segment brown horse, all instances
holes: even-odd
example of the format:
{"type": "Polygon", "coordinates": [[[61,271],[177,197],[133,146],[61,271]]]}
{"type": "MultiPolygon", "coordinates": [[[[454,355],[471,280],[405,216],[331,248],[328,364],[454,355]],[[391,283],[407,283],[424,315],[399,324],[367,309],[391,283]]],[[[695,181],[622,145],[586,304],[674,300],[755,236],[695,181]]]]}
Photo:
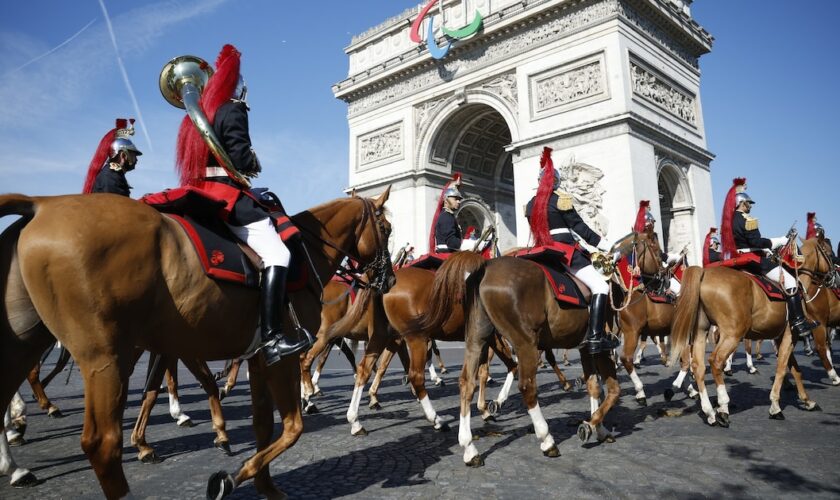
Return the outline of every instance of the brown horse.
{"type": "Polygon", "coordinates": [[[709,425],[719,425],[725,427],[729,425],[729,396],[726,389],[723,371],[726,360],[737,348],[743,339],[775,339],[779,347],[775,377],[770,396],[770,418],[784,419],[779,403],[781,386],[788,366],[794,375],[799,397],[805,409],[814,410],[818,405],[809,399],[802,383],[801,372],[792,353],[793,341],[787,319],[786,303],[782,301],[771,301],[757,284],[743,272],[728,267],[714,267],[706,268],[691,266],[684,273],[681,293],[677,305],[671,334],[672,342],[671,364],[687,345],[692,345],[691,366],[700,395],[701,407],[709,425]],[[705,385],[705,354],[707,333],[712,325],[718,328],[720,339],[709,357],[709,362],[717,389],[717,410],[712,406],[705,385]]]}
{"type": "MultiPolygon", "coordinates": [[[[420,403],[426,418],[438,431],[448,431],[450,426],[437,415],[425,387],[425,371],[429,340],[459,341],[464,339],[464,320],[463,310],[457,298],[461,296],[465,274],[483,266],[484,258],[472,252],[458,252],[448,258],[436,273],[413,267],[404,267],[395,271],[396,285],[385,295],[373,294],[369,304],[372,321],[368,323],[369,337],[363,360],[359,364],[357,377],[347,416],[353,436],[367,434],[358,417],[358,411],[363,391],[376,361],[395,335],[399,335],[405,343],[410,356],[409,380],[413,393],[420,403]],[[419,318],[425,318],[422,325],[419,318]]],[[[508,368],[508,376],[497,401],[500,406],[511,387],[515,365],[505,346],[496,343],[496,353],[508,368]]],[[[345,332],[357,325],[360,319],[367,311],[361,309],[366,306],[358,300],[347,316],[333,326],[336,332],[345,332]]],[[[492,417],[483,399],[478,404],[486,419],[492,417]]]]}
{"type": "MultiPolygon", "coordinates": [[[[127,392],[127,381],[136,347],[180,359],[231,359],[246,353],[253,341],[258,319],[258,291],[207,278],[186,234],[175,221],[138,202],[113,194],[50,197],[0,196],[0,216],[15,214],[25,216],[0,236],[0,272],[5,309],[0,329],[0,407],[5,407],[28,370],[51,341],[53,332],[77,361],[85,383],[85,420],[81,443],[107,498],[122,498],[130,493],[122,467],[122,418],[127,392]]],[[[293,216],[316,269],[306,289],[289,295],[303,327],[317,331],[320,309],[320,290],[315,282],[329,280],[344,257],[375,266],[378,274],[392,279],[386,244],[390,228],[382,209],[390,191],[375,200],[350,197],[327,203],[293,216]]],[[[207,495],[223,497],[245,480],[254,478],[256,490],[269,497],[282,496],[270,478],[268,463],[295,443],[303,431],[300,405],[299,360],[291,356],[267,368],[261,355],[251,359],[251,391],[257,451],[233,476],[221,471],[210,478],[207,495]],[[283,433],[273,442],[273,404],[281,411],[283,433]]],[[[285,328],[293,328],[288,314],[285,328]]]]}
{"type": "Polygon", "coordinates": [[[804,262],[799,272],[800,280],[807,294],[806,306],[809,314],[821,324],[813,330],[813,344],[831,381],[832,385],[836,386],[840,385],[840,379],[834,367],[828,342],[828,329],[840,326],[840,300],[831,289],[840,286],[835,273],[830,245],[822,236],[803,241],[802,254],[804,258],[804,262]]]}
{"type": "MultiPolygon", "coordinates": [[[[545,456],[556,457],[559,453],[541,411],[537,398],[536,374],[540,349],[575,348],[581,344],[588,329],[589,313],[587,308],[570,307],[558,301],[542,270],[534,262],[513,257],[503,257],[486,262],[486,266],[471,274],[467,281],[464,307],[467,312],[465,358],[460,380],[460,415],[459,444],[465,449],[463,459],[466,465],[475,467],[483,465],[483,459],[474,445],[470,425],[470,407],[475,388],[475,374],[484,355],[486,344],[495,330],[511,343],[518,356],[519,368],[519,389],[533,422],[536,435],[540,442],[540,448],[545,456]]],[[[608,351],[593,356],[582,352],[581,362],[590,397],[591,420],[580,425],[577,435],[585,442],[590,438],[594,429],[600,442],[613,440],[602,424],[605,415],[618,400],[620,392],[615,365],[608,351]],[[603,378],[607,387],[607,395],[603,403],[599,402],[600,388],[596,374],[603,378]]],[[[616,245],[624,251],[631,249],[637,256],[640,268],[647,275],[657,271],[658,259],[646,258],[651,246],[648,234],[640,233],[626,238],[616,245]]]]}

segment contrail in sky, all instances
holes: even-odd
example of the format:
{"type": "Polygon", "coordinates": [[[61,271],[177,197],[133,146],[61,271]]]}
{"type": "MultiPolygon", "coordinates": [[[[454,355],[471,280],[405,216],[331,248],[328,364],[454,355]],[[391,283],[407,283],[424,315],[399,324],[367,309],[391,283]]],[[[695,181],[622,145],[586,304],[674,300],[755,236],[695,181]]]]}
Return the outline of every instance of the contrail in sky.
{"type": "Polygon", "coordinates": [[[57,46],[42,54],[30,60],[18,67],[6,73],[6,75],[13,73],[22,69],[28,66],[53,53],[69,43],[80,35],[94,23],[97,20],[94,18],[87,24],[77,32],[66,40],[57,46]]]}
{"type": "Polygon", "coordinates": [[[116,55],[118,64],[131,99],[140,124],[149,147],[153,151],[152,143],[146,127],[136,98],[121,57],[120,54],[111,21],[103,0],[98,0],[103,12],[110,36],[116,55]]]}

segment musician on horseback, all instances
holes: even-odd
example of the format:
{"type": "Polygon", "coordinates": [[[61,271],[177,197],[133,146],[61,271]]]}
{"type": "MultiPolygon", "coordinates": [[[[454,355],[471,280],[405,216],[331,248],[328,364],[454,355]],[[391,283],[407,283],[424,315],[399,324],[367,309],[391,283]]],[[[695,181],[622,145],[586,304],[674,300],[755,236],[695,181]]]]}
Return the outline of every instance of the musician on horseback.
{"type": "Polygon", "coordinates": [[[83,194],[94,193],[111,193],[129,197],[131,188],[126,179],[126,174],[135,168],[138,158],[142,154],[129,138],[134,134],[134,119],[117,119],[115,128],[106,133],[101,140],[97,149],[90,163],[83,190],[83,194]]]}
{"type": "Polygon", "coordinates": [[[286,282],[291,255],[278,233],[268,211],[255,196],[248,191],[248,184],[244,177],[256,177],[261,170],[261,165],[251,146],[246,98],[247,89],[240,71],[240,53],[233,45],[224,45],[216,62],[216,71],[208,81],[199,103],[219,142],[231,160],[233,171],[222,165],[216,154],[209,154],[209,148],[188,116],[184,120],[178,133],[177,158],[182,185],[192,185],[226,202],[221,214],[231,232],[255,251],[262,260],[260,304],[261,346],[267,365],[272,365],[283,357],[296,354],[310,347],[314,339],[303,329],[295,329],[291,332],[282,332],[282,312],[285,305],[286,282]]]}
{"type": "Polygon", "coordinates": [[[593,267],[588,253],[584,252],[576,241],[577,237],[601,251],[606,252],[610,250],[611,246],[606,239],[593,231],[582,219],[574,207],[572,195],[560,190],[560,173],[554,168],[550,155],[552,150],[546,146],[541,157],[541,168],[536,196],[529,201],[526,207],[526,213],[535,241],[535,246],[552,246],[554,241],[575,248],[571,256],[567,256],[564,262],[574,276],[584,283],[592,293],[589,322],[586,336],[581,347],[587,346],[590,354],[595,354],[618,347],[619,341],[614,335],[607,335],[605,327],[609,287],[603,276],[593,267]]]}
{"type": "Polygon", "coordinates": [[[753,271],[759,272],[785,289],[789,322],[793,335],[801,337],[811,337],[811,330],[819,325],[815,322],[807,319],[803,310],[801,290],[797,281],[780,263],[770,259],[772,251],[789,243],[789,236],[766,238],[762,237],[759,228],[758,220],[750,215],[752,207],[755,203],[746,192],[745,178],[734,179],[732,188],[728,192],[723,210],[721,230],[724,258],[734,258],[736,254],[756,254],[760,259],[758,265],[753,267],[753,271]]]}
{"type": "MultiPolygon", "coordinates": [[[[639,205],[634,231],[639,233],[643,232],[648,234],[652,241],[657,241],[658,245],[659,238],[654,229],[656,220],[650,210],[650,204],[649,200],[642,200],[639,205]]],[[[684,256],[680,253],[670,253],[660,249],[660,257],[664,266],[669,267],[679,262],[684,256]]],[[[669,280],[668,289],[675,297],[679,296],[681,288],[679,280],[672,275],[669,280]]]]}

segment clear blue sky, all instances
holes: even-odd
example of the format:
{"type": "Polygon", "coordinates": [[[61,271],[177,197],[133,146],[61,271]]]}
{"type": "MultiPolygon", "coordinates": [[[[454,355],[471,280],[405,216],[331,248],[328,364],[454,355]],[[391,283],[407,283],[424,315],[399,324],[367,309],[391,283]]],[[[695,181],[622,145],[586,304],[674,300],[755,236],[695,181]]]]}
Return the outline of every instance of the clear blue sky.
{"type": "MultiPolygon", "coordinates": [[[[135,141],[145,154],[129,179],[136,195],[175,186],[173,167],[175,135],[184,112],[168,105],[159,94],[157,79],[162,64],[176,55],[195,54],[213,61],[223,43],[234,43],[244,54],[243,71],[249,87],[252,138],[265,170],[259,184],[273,187],[293,212],[341,195],[347,183],[348,141],[345,104],[333,98],[330,85],[346,77],[348,64],[343,49],[356,34],[418,3],[414,0],[383,0],[307,2],[252,0],[106,1],[120,53],[151,140],[150,144],[139,125],[135,141]]],[[[835,150],[840,139],[837,54],[840,50],[835,24],[840,14],[840,1],[824,0],[803,3],[780,0],[697,0],[692,7],[694,17],[717,38],[712,53],[701,58],[703,106],[710,150],[718,156],[711,166],[717,213],[733,176],[747,176],[752,197],[759,202],[754,211],[766,235],[781,235],[795,219],[804,233],[805,211],[817,211],[830,236],[840,240],[840,216],[835,209],[840,187],[835,150]]],[[[0,192],[47,194],[79,192],[92,151],[117,116],[136,116],[98,0],[10,2],[0,20],[0,192]]]]}

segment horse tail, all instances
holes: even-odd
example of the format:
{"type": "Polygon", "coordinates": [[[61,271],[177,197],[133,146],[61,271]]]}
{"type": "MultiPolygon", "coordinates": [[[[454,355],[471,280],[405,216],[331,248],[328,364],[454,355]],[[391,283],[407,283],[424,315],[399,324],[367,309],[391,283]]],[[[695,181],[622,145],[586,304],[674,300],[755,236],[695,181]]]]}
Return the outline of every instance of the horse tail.
{"type": "Polygon", "coordinates": [[[683,276],[682,286],[679,298],[676,305],[671,331],[672,346],[668,366],[673,366],[686,346],[690,343],[690,339],[696,329],[700,299],[700,292],[704,269],[698,266],[692,266],[687,268],[683,276]]]}
{"type": "MultiPolygon", "coordinates": [[[[483,266],[468,277],[465,281],[465,289],[463,301],[465,329],[465,341],[477,338],[485,341],[491,337],[495,331],[494,327],[488,315],[480,295],[480,286],[484,278],[486,271],[486,266],[483,266]]],[[[504,339],[498,336],[498,341],[501,352],[497,351],[498,354],[505,355],[510,355],[508,347],[505,343],[504,339]]]]}
{"type": "MultiPolygon", "coordinates": [[[[64,344],[61,344],[60,350],[59,357],[54,368],[41,382],[44,389],[46,388],[53,378],[63,371],[71,357],[71,355],[64,344]]],[[[47,352],[49,354],[50,350],[52,350],[52,346],[47,352]]]]}
{"type": "Polygon", "coordinates": [[[484,267],[486,263],[485,259],[477,253],[465,251],[452,254],[444,263],[436,273],[428,301],[431,306],[429,312],[417,320],[417,324],[422,331],[437,328],[444,324],[451,315],[455,305],[462,302],[466,286],[466,279],[471,275],[484,267]]]}
{"type": "Polygon", "coordinates": [[[343,337],[348,335],[364,316],[375,294],[368,288],[364,288],[357,293],[356,299],[347,311],[344,316],[329,327],[326,334],[328,338],[343,337]]]}
{"type": "Polygon", "coordinates": [[[36,210],[36,206],[35,199],[21,194],[9,194],[5,195],[0,195],[0,218],[9,215],[18,215],[26,217],[33,217],[36,210]]]}

